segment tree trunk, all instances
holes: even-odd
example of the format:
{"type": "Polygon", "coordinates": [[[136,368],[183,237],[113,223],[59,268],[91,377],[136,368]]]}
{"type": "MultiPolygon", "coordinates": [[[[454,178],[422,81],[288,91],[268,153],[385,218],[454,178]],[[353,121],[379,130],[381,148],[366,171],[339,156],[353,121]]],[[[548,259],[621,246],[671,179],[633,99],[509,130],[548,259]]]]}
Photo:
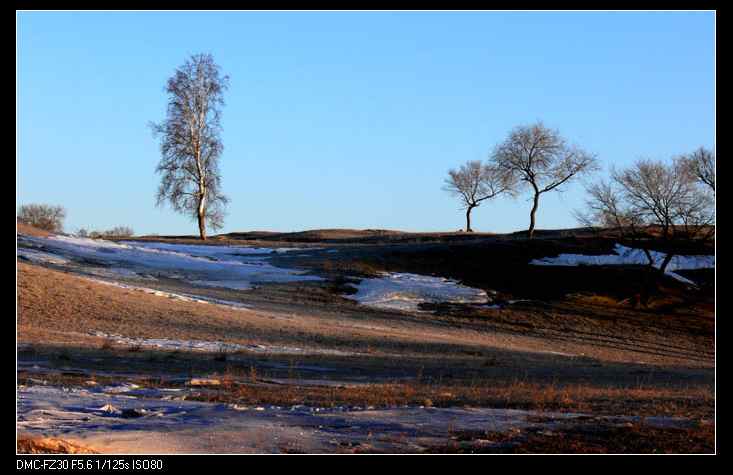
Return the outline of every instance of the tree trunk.
{"type": "Polygon", "coordinates": [[[206,235],[205,218],[200,212],[198,215],[198,222],[200,237],[201,240],[205,240],[207,239],[206,235]]]}
{"type": "Polygon", "coordinates": [[[466,214],[466,232],[471,233],[469,232],[473,232],[471,225],[470,214],[472,210],[475,207],[471,206],[470,205],[467,209],[466,214]]]}
{"type": "Polygon", "coordinates": [[[205,211],[205,195],[200,198],[197,215],[199,231],[200,235],[200,239],[206,241],[206,234],[205,211]]]}
{"type": "Polygon", "coordinates": [[[648,264],[649,267],[653,268],[654,266],[654,260],[652,257],[651,253],[647,248],[643,248],[643,250],[647,258],[648,264]]]}
{"type": "Polygon", "coordinates": [[[200,236],[200,240],[206,241],[206,225],[205,221],[206,215],[205,211],[206,209],[206,192],[207,192],[204,172],[201,160],[201,153],[200,144],[197,140],[195,147],[196,163],[198,174],[198,196],[199,200],[197,212],[198,224],[200,236]]]}
{"type": "Polygon", "coordinates": [[[666,254],[664,259],[659,269],[663,275],[665,272],[667,267],[671,261],[674,255],[672,252],[666,254]]]}
{"type": "Polygon", "coordinates": [[[535,226],[535,216],[539,201],[540,194],[536,192],[534,196],[533,205],[530,214],[530,226],[528,230],[528,238],[532,240],[535,226]]]}

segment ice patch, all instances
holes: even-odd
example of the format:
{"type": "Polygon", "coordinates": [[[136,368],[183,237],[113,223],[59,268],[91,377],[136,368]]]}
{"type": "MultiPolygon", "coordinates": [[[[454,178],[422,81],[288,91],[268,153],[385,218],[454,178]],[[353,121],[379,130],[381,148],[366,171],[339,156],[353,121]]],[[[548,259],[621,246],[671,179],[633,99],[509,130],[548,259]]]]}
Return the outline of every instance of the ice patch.
{"type": "MultiPolygon", "coordinates": [[[[648,259],[643,249],[634,249],[617,244],[614,248],[615,254],[605,255],[561,254],[556,257],[551,257],[532,260],[529,265],[568,266],[593,265],[648,265],[648,259]]],[[[707,255],[677,255],[672,257],[666,269],[666,274],[683,282],[694,285],[695,283],[673,272],[682,269],[715,268],[715,256],[707,255]]],[[[659,269],[666,256],[664,252],[650,251],[654,267],[659,269]]]]}
{"type": "Polygon", "coordinates": [[[28,248],[19,247],[17,250],[17,255],[33,262],[61,265],[67,264],[69,260],[54,254],[49,253],[28,248]]]}
{"type": "Polygon", "coordinates": [[[461,285],[455,281],[446,278],[426,276],[406,273],[384,273],[382,277],[362,279],[358,285],[354,285],[358,290],[356,294],[344,296],[367,306],[408,311],[418,311],[419,303],[470,303],[483,304],[488,301],[488,296],[485,291],[461,285]]]}
{"type": "Polygon", "coordinates": [[[100,268],[85,268],[84,270],[86,273],[101,277],[112,278],[112,279],[119,278],[123,278],[147,280],[153,281],[157,280],[155,277],[138,273],[123,267],[114,267],[106,268],[102,267],[100,268]]]}
{"type": "Polygon", "coordinates": [[[144,287],[130,285],[118,282],[114,282],[90,278],[91,281],[102,284],[130,290],[140,291],[145,293],[177,300],[200,303],[209,304],[209,303],[239,309],[249,309],[251,306],[238,302],[201,296],[186,294],[182,294],[170,292],[144,287]]]}
{"type": "MultiPolygon", "coordinates": [[[[91,391],[47,386],[19,386],[17,393],[17,428],[33,434],[69,437],[82,437],[93,447],[98,440],[110,452],[172,453],[181,451],[177,444],[165,445],[162,441],[184,442],[189,453],[282,452],[286,440],[309,443],[304,448],[307,453],[333,453],[335,447],[363,444],[390,453],[413,451],[417,447],[453,440],[458,431],[503,432],[521,430],[552,430],[560,424],[587,423],[588,415],[498,408],[431,408],[406,406],[381,409],[338,406],[328,408],[298,405],[288,407],[270,406],[246,406],[195,401],[139,397],[131,398],[120,395],[95,393],[91,391]],[[131,439],[141,443],[130,445],[131,439]]],[[[689,427],[696,423],[688,419],[667,417],[647,417],[643,422],[653,427],[689,427]]],[[[640,421],[640,417],[602,416],[604,422],[616,425],[640,421]]]]}

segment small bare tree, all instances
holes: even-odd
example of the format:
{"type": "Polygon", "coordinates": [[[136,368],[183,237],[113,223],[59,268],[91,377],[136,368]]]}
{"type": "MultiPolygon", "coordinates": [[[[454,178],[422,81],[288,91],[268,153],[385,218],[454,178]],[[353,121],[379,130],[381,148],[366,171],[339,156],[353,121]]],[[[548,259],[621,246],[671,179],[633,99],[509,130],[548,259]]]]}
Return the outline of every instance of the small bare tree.
{"type": "Polygon", "coordinates": [[[221,177],[219,169],[219,159],[223,150],[220,134],[220,124],[221,108],[224,104],[223,93],[228,88],[228,77],[222,75],[211,54],[198,54],[189,58],[168,81],[166,91],[169,95],[166,120],[159,124],[152,124],[153,131],[159,137],[162,157],[156,169],[162,176],[157,195],[157,206],[169,202],[175,211],[188,215],[193,219],[197,220],[201,239],[206,240],[206,226],[219,230],[223,225],[224,207],[229,200],[221,193],[221,177]]]}
{"type": "Polygon", "coordinates": [[[541,195],[552,190],[560,191],[561,187],[580,175],[593,171],[598,168],[595,156],[575,146],[567,144],[557,130],[549,129],[540,122],[532,125],[517,127],[511,131],[507,139],[496,147],[492,156],[492,162],[496,169],[531,188],[533,199],[533,203],[530,213],[530,224],[527,236],[532,239],[535,227],[535,216],[541,195]]]}
{"type": "Polygon", "coordinates": [[[710,188],[715,193],[716,180],[715,165],[715,154],[706,148],[701,147],[689,154],[682,156],[681,160],[686,170],[690,173],[702,184],[710,188]]]}
{"type": "Polygon", "coordinates": [[[460,166],[459,170],[449,169],[448,176],[445,181],[444,189],[461,200],[462,205],[466,210],[466,232],[472,232],[471,223],[471,212],[484,201],[493,198],[502,193],[511,192],[513,184],[511,175],[501,173],[496,167],[477,161],[470,161],[460,166]]]}
{"type": "Polygon", "coordinates": [[[66,216],[66,210],[61,206],[55,206],[43,204],[27,204],[19,207],[17,218],[19,222],[41,229],[51,232],[59,232],[63,230],[63,222],[66,216]]]}
{"type": "MultiPolygon", "coordinates": [[[[641,159],[628,169],[611,171],[611,181],[601,181],[588,187],[587,211],[575,213],[580,222],[589,226],[600,226],[638,244],[650,230],[659,229],[663,242],[686,240],[706,240],[712,237],[714,230],[714,210],[712,197],[709,191],[697,186],[695,177],[686,171],[688,164],[681,160],[674,160],[671,164],[641,159]]],[[[674,246],[666,246],[665,256],[659,268],[663,274],[674,255],[674,246]]],[[[648,246],[642,246],[650,267],[655,263],[648,246]]]]}

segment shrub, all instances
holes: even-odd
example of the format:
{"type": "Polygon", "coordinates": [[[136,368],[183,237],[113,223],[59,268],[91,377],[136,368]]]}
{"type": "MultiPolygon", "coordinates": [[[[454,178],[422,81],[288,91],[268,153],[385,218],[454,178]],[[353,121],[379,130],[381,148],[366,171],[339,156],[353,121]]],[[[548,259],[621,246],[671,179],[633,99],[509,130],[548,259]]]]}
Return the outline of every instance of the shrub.
{"type": "Polygon", "coordinates": [[[94,239],[102,239],[124,237],[130,237],[134,235],[134,232],[132,228],[127,226],[117,226],[109,230],[103,231],[92,231],[84,235],[81,235],[81,231],[87,232],[81,229],[77,235],[80,237],[88,237],[94,239]]]}
{"type": "Polygon", "coordinates": [[[104,237],[128,237],[133,236],[134,232],[132,228],[128,226],[117,226],[113,228],[102,233],[104,237]]]}
{"type": "Polygon", "coordinates": [[[62,207],[43,204],[27,204],[19,207],[18,214],[18,221],[24,224],[30,225],[40,229],[52,232],[60,232],[63,228],[63,222],[66,216],[66,210],[62,207]]]}

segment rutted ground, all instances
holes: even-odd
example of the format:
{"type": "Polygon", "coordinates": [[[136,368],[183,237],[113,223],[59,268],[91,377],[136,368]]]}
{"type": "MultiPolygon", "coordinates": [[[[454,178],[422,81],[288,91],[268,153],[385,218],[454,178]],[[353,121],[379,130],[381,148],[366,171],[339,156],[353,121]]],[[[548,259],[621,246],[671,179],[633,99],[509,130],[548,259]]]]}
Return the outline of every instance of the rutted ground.
{"type": "MultiPolygon", "coordinates": [[[[534,435],[582,424],[602,414],[594,423],[611,428],[640,423],[634,417],[645,416],[651,431],[707,428],[712,415],[713,354],[712,317],[698,306],[662,316],[580,296],[548,301],[505,297],[489,288],[474,288],[443,277],[379,272],[400,270],[325,266],[351,258],[361,248],[307,247],[291,243],[263,248],[127,242],[79,249],[80,242],[21,237],[18,269],[20,390],[19,429],[23,434],[59,436],[106,451],[390,451],[430,451],[472,433],[470,451],[489,433],[506,433],[510,428],[534,435]],[[121,394],[99,389],[125,383],[143,388],[121,394]],[[187,407],[184,418],[168,406],[187,407]],[[173,425],[177,435],[160,435],[173,425]]],[[[480,442],[481,450],[506,450],[518,441],[480,442]]]]}

